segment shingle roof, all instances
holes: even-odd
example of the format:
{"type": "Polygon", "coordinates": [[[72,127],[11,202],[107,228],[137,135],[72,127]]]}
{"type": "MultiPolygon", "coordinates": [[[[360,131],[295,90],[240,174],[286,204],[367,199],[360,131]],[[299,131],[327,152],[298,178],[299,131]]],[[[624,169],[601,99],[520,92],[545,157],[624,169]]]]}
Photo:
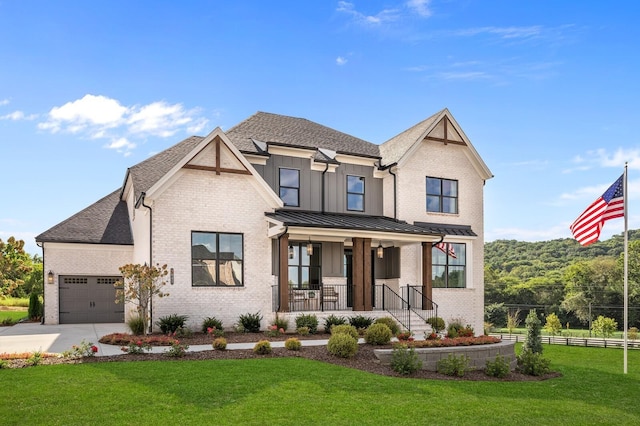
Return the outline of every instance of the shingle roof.
{"type": "Polygon", "coordinates": [[[386,216],[371,216],[355,214],[325,213],[319,212],[284,210],[277,210],[279,211],[265,213],[266,216],[281,222],[286,226],[294,226],[315,228],[346,229],[386,232],[426,235],[440,235],[427,228],[411,225],[404,221],[397,220],[386,216]]]}
{"type": "Polygon", "coordinates": [[[383,161],[383,165],[390,165],[398,162],[409,149],[418,139],[437,119],[447,109],[443,109],[435,114],[397,135],[380,145],[380,151],[383,161]]]}
{"type": "Polygon", "coordinates": [[[436,223],[420,222],[414,222],[414,225],[428,229],[432,232],[438,234],[444,235],[461,236],[478,236],[471,228],[471,226],[467,225],[441,224],[436,223]]]}
{"type": "Polygon", "coordinates": [[[305,119],[263,112],[258,112],[225,132],[234,145],[243,153],[259,153],[252,140],[253,139],[263,142],[311,149],[324,148],[344,154],[350,154],[378,158],[380,154],[378,145],[366,141],[305,119]]]}
{"type": "Polygon", "coordinates": [[[71,217],[49,229],[36,237],[36,242],[55,242],[133,245],[133,240],[126,203],[120,200],[118,189],[100,200],[71,217]]]}

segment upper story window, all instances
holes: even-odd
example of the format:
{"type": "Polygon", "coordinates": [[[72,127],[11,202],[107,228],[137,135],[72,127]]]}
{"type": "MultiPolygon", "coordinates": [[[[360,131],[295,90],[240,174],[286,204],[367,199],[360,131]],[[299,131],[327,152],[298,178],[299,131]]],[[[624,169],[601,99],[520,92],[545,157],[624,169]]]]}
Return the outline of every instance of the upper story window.
{"type": "Polygon", "coordinates": [[[300,207],[300,202],[299,194],[300,188],[300,171],[295,169],[281,168],[279,170],[279,196],[283,201],[285,206],[300,207]]]}
{"type": "Polygon", "coordinates": [[[427,212],[437,212],[458,214],[458,181],[431,177],[426,177],[426,208],[427,212]]]}
{"type": "Polygon", "coordinates": [[[433,247],[432,252],[432,282],[433,288],[466,288],[466,245],[459,243],[441,243],[433,247]]]}
{"type": "Polygon", "coordinates": [[[360,176],[355,176],[347,175],[347,210],[354,211],[364,211],[365,182],[365,178],[360,176]]]}
{"type": "Polygon", "coordinates": [[[192,232],[192,286],[243,286],[243,234],[236,234],[209,232],[192,232]]]}

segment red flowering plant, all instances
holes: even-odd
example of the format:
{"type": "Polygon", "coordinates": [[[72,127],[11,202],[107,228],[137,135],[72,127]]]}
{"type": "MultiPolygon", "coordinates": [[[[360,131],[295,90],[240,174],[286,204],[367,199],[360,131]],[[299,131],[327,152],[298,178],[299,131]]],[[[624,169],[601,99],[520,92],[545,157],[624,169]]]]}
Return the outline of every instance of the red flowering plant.
{"type": "Polygon", "coordinates": [[[207,334],[211,336],[218,337],[223,337],[224,335],[224,330],[220,329],[219,329],[215,326],[210,326],[212,327],[207,327],[207,334]]]}
{"type": "Polygon", "coordinates": [[[425,339],[428,340],[439,340],[440,338],[440,336],[436,333],[432,331],[433,332],[425,332],[425,339]]]}
{"type": "Polygon", "coordinates": [[[279,328],[277,324],[271,324],[267,329],[265,333],[268,337],[277,337],[285,334],[285,330],[281,327],[279,328]]]}
{"type": "Polygon", "coordinates": [[[501,339],[491,336],[479,336],[477,337],[466,337],[448,338],[431,340],[417,341],[408,343],[408,346],[415,348],[449,347],[460,346],[482,345],[487,344],[499,343],[501,339]]]}
{"type": "Polygon", "coordinates": [[[399,333],[398,333],[396,337],[401,342],[405,342],[412,341],[414,340],[413,333],[412,333],[409,331],[403,331],[399,333]]]}
{"type": "Polygon", "coordinates": [[[92,344],[92,342],[88,342],[83,339],[79,345],[73,345],[70,350],[62,352],[62,355],[64,358],[77,359],[85,357],[93,357],[98,351],[98,347],[92,344]]]}
{"type": "Polygon", "coordinates": [[[145,340],[140,339],[136,341],[132,341],[126,346],[122,346],[121,349],[124,352],[131,354],[141,354],[145,352],[145,351],[149,352],[152,350],[152,346],[145,340]]]}

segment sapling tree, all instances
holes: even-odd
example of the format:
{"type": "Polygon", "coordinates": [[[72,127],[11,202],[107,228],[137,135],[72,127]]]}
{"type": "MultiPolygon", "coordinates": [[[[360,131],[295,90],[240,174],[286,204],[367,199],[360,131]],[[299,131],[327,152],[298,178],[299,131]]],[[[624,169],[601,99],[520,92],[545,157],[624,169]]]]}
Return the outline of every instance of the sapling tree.
{"type": "Polygon", "coordinates": [[[528,315],[525,320],[525,325],[527,330],[527,334],[526,339],[523,345],[523,351],[529,351],[533,353],[539,353],[541,354],[543,350],[541,336],[541,322],[538,317],[535,309],[531,309],[528,315]]]}
{"type": "Polygon", "coordinates": [[[617,330],[618,323],[612,318],[608,318],[601,315],[597,317],[597,319],[593,321],[592,328],[593,332],[597,335],[599,334],[605,337],[609,337],[613,335],[617,330]]]}
{"type": "Polygon", "coordinates": [[[550,313],[546,318],[546,322],[544,328],[545,330],[553,335],[558,334],[562,329],[562,325],[559,319],[555,313],[550,313]]]}
{"type": "MultiPolygon", "coordinates": [[[[148,266],[147,264],[142,265],[138,264],[127,264],[119,268],[123,278],[114,284],[116,287],[116,303],[131,303],[136,305],[136,309],[139,317],[143,319],[146,325],[151,324],[150,311],[150,307],[154,296],[161,298],[169,295],[169,293],[163,292],[162,287],[167,283],[163,280],[168,274],[167,265],[148,266]]],[[[145,333],[147,333],[147,327],[145,327],[145,333]]]]}

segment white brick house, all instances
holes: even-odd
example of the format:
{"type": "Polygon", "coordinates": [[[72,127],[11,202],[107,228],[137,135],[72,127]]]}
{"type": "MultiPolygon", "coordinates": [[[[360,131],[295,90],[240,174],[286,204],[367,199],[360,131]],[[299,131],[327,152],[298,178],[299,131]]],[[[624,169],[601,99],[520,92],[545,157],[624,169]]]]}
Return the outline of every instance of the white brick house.
{"type": "Polygon", "coordinates": [[[166,290],[171,296],[153,301],[152,320],[171,314],[187,315],[190,328],[199,329],[203,319],[214,315],[230,328],[241,314],[261,312],[264,317],[263,328],[276,314],[294,317],[301,311],[314,312],[320,317],[332,313],[347,316],[352,314],[393,315],[407,328],[434,314],[446,319],[461,318],[480,333],[483,326],[483,185],[492,175],[448,110],[444,109],[379,146],[304,119],[259,112],[225,132],[218,128],[206,137],[191,137],[127,170],[121,188],[35,238],[43,248],[45,276],[45,323],[120,322],[131,314],[115,303],[113,283],[119,276],[119,267],[128,263],[168,264],[171,272],[166,290]]]}

